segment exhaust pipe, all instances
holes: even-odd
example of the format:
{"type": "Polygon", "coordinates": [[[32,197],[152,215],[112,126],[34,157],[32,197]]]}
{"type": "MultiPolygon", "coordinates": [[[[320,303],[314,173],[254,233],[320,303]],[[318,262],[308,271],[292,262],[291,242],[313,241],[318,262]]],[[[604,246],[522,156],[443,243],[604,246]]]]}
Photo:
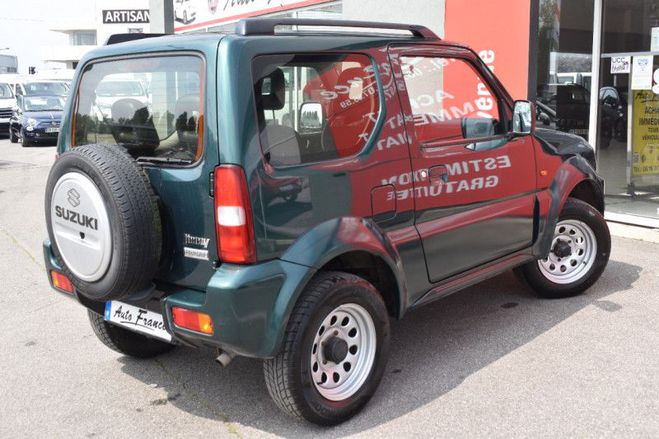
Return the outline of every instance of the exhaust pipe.
{"type": "Polygon", "coordinates": [[[229,364],[235,356],[235,354],[230,352],[225,351],[221,349],[218,349],[218,355],[215,361],[219,363],[221,366],[225,367],[229,365],[229,364]]]}

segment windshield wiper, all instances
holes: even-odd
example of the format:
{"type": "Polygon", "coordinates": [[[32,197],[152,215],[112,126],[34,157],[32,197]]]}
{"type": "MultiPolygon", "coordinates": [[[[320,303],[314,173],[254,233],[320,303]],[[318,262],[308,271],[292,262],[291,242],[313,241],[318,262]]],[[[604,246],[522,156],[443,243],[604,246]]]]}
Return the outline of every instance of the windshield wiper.
{"type": "Polygon", "coordinates": [[[136,159],[137,162],[143,163],[150,162],[157,163],[180,164],[190,164],[194,162],[189,159],[184,159],[172,157],[159,157],[155,156],[153,157],[145,156],[141,156],[136,159]]]}

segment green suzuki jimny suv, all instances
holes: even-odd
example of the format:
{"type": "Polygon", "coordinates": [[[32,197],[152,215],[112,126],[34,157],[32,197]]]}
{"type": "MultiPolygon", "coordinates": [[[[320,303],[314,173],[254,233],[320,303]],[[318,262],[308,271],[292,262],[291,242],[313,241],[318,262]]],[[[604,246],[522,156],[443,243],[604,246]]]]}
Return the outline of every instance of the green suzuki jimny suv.
{"type": "Polygon", "coordinates": [[[43,244],[50,285],[86,307],[95,333],[109,347],[128,356],[150,358],[180,345],[218,349],[218,361],[225,365],[236,355],[263,359],[266,388],[282,410],[317,424],[337,424],[356,414],[373,395],[384,372],[390,343],[390,319],[401,319],[406,312],[512,268],[543,298],[569,297],[587,290],[603,272],[610,254],[610,236],[603,216],[603,181],[595,174],[593,150],[580,136],[535,128],[535,105],[512,99],[478,54],[461,45],[444,41],[422,26],[281,18],[239,21],[234,34],[117,35],[79,62],[58,141],[58,155],[47,181],[45,208],[49,239],[43,244]]]}

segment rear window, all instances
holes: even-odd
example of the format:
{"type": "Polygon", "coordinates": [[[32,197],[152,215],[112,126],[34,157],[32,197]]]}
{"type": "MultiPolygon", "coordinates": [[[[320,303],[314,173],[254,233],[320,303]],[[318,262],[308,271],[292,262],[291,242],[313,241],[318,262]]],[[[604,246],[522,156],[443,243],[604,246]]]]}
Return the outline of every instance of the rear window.
{"type": "Polygon", "coordinates": [[[254,59],[254,90],[261,143],[265,159],[275,166],[295,165],[350,156],[359,152],[363,149],[372,133],[380,112],[377,83],[370,57],[360,54],[291,55],[260,56],[254,59]]]}
{"type": "Polygon", "coordinates": [[[200,158],[202,150],[203,100],[203,60],[195,55],[175,55],[114,60],[92,63],[85,67],[76,96],[75,115],[73,130],[73,146],[97,143],[114,144],[126,148],[129,153],[138,160],[178,164],[189,164],[200,158]]]}
{"type": "Polygon", "coordinates": [[[64,106],[64,98],[57,96],[27,96],[22,98],[22,105],[23,111],[29,112],[48,111],[62,111],[64,106]]]}
{"type": "Polygon", "coordinates": [[[140,82],[138,81],[104,81],[98,85],[96,92],[97,96],[105,97],[126,96],[141,96],[145,95],[144,91],[140,82]]]}
{"type": "Polygon", "coordinates": [[[64,96],[68,94],[68,88],[64,83],[60,82],[31,82],[23,84],[27,96],[34,95],[57,95],[64,96]]]}

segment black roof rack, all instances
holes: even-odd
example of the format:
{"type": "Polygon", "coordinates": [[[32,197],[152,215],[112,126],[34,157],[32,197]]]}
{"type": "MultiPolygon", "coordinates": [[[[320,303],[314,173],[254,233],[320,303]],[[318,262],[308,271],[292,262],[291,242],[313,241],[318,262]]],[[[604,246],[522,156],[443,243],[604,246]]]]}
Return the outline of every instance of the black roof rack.
{"type": "Polygon", "coordinates": [[[393,23],[341,20],[309,19],[287,18],[278,18],[253,18],[240,20],[236,25],[236,34],[247,36],[250,35],[275,35],[275,26],[302,26],[364,28],[409,31],[414,37],[426,39],[440,39],[437,35],[425,26],[393,23]]]}
{"type": "Polygon", "coordinates": [[[143,39],[148,38],[159,37],[164,36],[169,34],[159,33],[122,33],[120,34],[113,34],[109,36],[104,45],[110,45],[143,39]]]}

